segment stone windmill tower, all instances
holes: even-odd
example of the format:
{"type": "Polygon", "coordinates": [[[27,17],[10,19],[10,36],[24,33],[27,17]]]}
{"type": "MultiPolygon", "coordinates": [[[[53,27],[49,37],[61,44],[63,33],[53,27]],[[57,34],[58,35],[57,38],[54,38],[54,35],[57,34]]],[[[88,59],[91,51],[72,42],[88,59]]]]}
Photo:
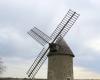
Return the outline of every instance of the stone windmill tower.
{"type": "Polygon", "coordinates": [[[55,50],[51,45],[50,50],[50,51],[48,55],[48,80],[73,80],[73,59],[74,55],[71,50],[67,44],[64,40],[62,40],[58,43],[56,43],[57,48],[55,50]]]}
{"type": "Polygon", "coordinates": [[[39,54],[27,72],[28,77],[32,79],[34,79],[35,76],[37,72],[38,72],[42,65],[48,57],[48,80],[73,80],[73,58],[74,56],[70,49],[63,39],[63,38],[73,25],[79,16],[80,15],[75,12],[71,10],[69,10],[67,14],[65,16],[61,22],[55,30],[51,35],[50,37],[45,34],[41,31],[35,27],[28,32],[29,35],[31,36],[43,46],[44,46],[44,47],[39,54]],[[47,44],[49,45],[46,45],[47,44]]]}

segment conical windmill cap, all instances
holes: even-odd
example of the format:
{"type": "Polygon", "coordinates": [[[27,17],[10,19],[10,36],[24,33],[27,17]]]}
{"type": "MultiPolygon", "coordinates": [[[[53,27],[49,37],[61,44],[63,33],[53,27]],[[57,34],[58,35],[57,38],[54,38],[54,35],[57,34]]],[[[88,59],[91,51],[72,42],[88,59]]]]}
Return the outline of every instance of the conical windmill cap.
{"type": "Polygon", "coordinates": [[[74,55],[67,43],[66,43],[64,39],[60,40],[62,41],[57,41],[56,43],[58,47],[58,51],[56,52],[49,52],[51,53],[47,55],[49,56],[58,55],[68,55],[74,57],[74,55]]]}

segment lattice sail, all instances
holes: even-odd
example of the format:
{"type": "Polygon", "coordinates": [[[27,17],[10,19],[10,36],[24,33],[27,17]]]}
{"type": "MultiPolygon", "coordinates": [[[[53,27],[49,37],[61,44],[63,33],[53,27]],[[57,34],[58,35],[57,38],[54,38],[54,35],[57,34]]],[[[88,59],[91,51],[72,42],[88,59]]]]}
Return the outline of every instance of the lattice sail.
{"type": "Polygon", "coordinates": [[[31,66],[27,72],[28,77],[33,78],[34,78],[34,77],[44,62],[47,58],[47,55],[49,51],[49,46],[47,49],[43,48],[41,52],[40,52],[38,56],[35,60],[33,64],[31,66]]]}
{"type": "Polygon", "coordinates": [[[55,30],[50,37],[53,39],[51,40],[55,43],[58,39],[60,41],[70,29],[73,25],[79,16],[80,15],[75,12],[71,10],[69,10],[67,14],[65,16],[61,22],[55,30]]]}
{"type": "Polygon", "coordinates": [[[51,38],[38,29],[35,27],[29,31],[28,34],[37,41],[42,45],[44,46],[45,44],[50,43],[48,42],[52,39],[51,38]]]}

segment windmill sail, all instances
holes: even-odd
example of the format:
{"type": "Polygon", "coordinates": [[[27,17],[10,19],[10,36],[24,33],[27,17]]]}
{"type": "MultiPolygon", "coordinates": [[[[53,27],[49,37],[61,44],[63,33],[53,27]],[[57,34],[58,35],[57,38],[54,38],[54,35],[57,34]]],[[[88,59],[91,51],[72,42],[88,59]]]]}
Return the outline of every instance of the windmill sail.
{"type": "Polygon", "coordinates": [[[50,37],[53,39],[51,40],[55,43],[58,39],[60,41],[70,29],[73,25],[79,16],[80,15],[75,12],[71,10],[69,10],[67,14],[65,16],[61,22],[55,30],[50,37]]]}
{"type": "Polygon", "coordinates": [[[51,38],[38,29],[35,27],[29,31],[28,34],[37,41],[42,45],[44,46],[45,44],[50,43],[48,42],[52,39],[51,38]]]}
{"type": "Polygon", "coordinates": [[[47,58],[48,50],[49,52],[49,46],[46,50],[44,47],[38,56],[35,60],[33,64],[32,64],[30,68],[27,72],[28,77],[33,78],[34,78],[35,75],[38,71],[44,62],[47,58]]]}

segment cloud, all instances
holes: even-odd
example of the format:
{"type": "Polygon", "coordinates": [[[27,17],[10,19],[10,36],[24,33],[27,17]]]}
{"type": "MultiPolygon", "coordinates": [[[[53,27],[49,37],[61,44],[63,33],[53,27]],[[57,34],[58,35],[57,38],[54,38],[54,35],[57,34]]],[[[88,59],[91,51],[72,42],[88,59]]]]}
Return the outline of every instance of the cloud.
{"type": "Polygon", "coordinates": [[[73,9],[75,9],[79,11],[80,10],[89,9],[91,6],[89,0],[79,0],[75,1],[69,0],[65,0],[66,3],[65,4],[69,5],[67,6],[73,9]],[[84,7],[84,5],[85,5],[85,6],[84,7]]]}
{"type": "Polygon", "coordinates": [[[91,4],[96,7],[100,7],[100,1],[98,0],[90,0],[91,4]]]}
{"type": "Polygon", "coordinates": [[[11,77],[18,78],[22,78],[26,77],[26,72],[25,68],[26,70],[26,65],[24,64],[20,64],[16,65],[12,64],[6,64],[6,68],[7,67],[5,72],[3,73],[2,77],[11,77]]]}
{"type": "MultiPolygon", "coordinates": [[[[19,58],[14,57],[12,58],[3,58],[4,62],[5,61],[4,65],[6,66],[6,69],[4,73],[2,73],[4,74],[0,76],[3,77],[10,77],[19,78],[23,78],[28,77],[26,73],[30,67],[33,62],[34,59],[27,59],[29,60],[24,59],[17,57],[19,58]]],[[[47,64],[46,61],[39,71],[36,76],[36,78],[47,78],[47,64]],[[42,75],[41,76],[41,74],[42,74],[42,75]]]]}
{"type": "Polygon", "coordinates": [[[18,31],[18,29],[10,27],[8,28],[9,27],[4,28],[6,27],[0,29],[0,36],[1,40],[0,41],[0,45],[1,45],[3,46],[0,46],[1,54],[2,57],[6,56],[7,58],[7,56],[12,57],[10,56],[15,57],[15,56],[18,57],[23,57],[23,59],[26,55],[26,57],[35,55],[33,54],[32,54],[34,50],[36,51],[33,53],[38,53],[38,49],[36,48],[35,47],[36,44],[38,48],[39,47],[41,50],[41,45],[40,47],[38,43],[33,43],[35,42],[32,38],[27,35],[28,36],[24,36],[24,35],[19,32],[21,31],[18,31]],[[32,49],[33,46],[34,49],[32,49]]]}
{"type": "Polygon", "coordinates": [[[87,41],[86,45],[90,48],[98,52],[100,52],[100,39],[98,38],[94,38],[96,39],[93,39],[89,41],[87,41]]]}
{"type": "Polygon", "coordinates": [[[74,75],[75,79],[100,79],[100,74],[89,70],[83,67],[75,66],[74,69],[74,75]]]}

